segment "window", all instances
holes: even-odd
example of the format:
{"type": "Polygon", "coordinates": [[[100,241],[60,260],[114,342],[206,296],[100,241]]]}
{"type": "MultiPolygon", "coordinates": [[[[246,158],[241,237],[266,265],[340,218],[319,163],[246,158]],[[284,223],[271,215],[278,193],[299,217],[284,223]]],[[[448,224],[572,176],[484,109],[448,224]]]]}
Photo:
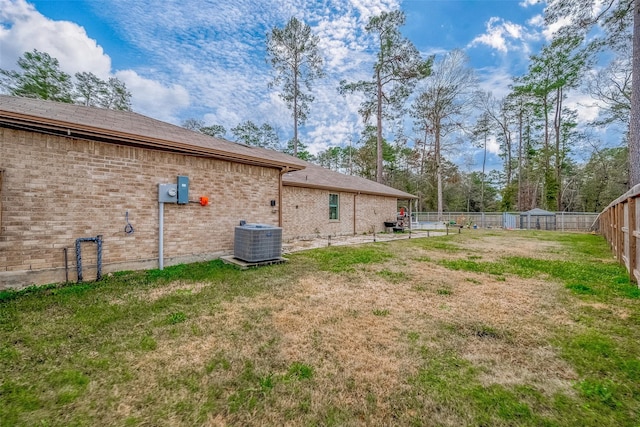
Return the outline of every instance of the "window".
{"type": "Polygon", "coordinates": [[[332,220],[338,220],[339,218],[339,198],[338,194],[329,194],[329,219],[332,220]]]}

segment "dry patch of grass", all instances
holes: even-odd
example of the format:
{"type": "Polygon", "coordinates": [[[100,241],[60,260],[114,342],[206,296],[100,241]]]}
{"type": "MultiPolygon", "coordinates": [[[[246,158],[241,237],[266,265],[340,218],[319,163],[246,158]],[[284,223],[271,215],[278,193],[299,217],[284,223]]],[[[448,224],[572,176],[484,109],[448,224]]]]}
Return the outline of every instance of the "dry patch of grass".
{"type": "Polygon", "coordinates": [[[116,304],[124,304],[129,303],[134,300],[152,302],[176,293],[195,294],[199,293],[210,284],[203,282],[189,282],[178,280],[163,285],[162,286],[146,288],[139,290],[129,291],[117,296],[111,300],[111,303],[116,304]]]}
{"type": "Polygon", "coordinates": [[[511,256],[532,257],[544,259],[560,259],[563,257],[564,249],[561,243],[553,241],[542,241],[520,236],[515,231],[498,231],[499,235],[492,235],[484,236],[480,239],[468,239],[459,245],[466,250],[476,252],[482,255],[482,259],[491,260],[495,260],[503,256],[511,256]]]}
{"type": "Polygon", "coordinates": [[[615,317],[623,321],[629,319],[630,313],[628,309],[611,304],[600,303],[594,302],[580,302],[579,305],[581,307],[586,307],[590,308],[610,314],[615,317]]]}
{"type": "MultiPolygon", "coordinates": [[[[125,409],[142,405],[145,388],[162,388],[154,383],[167,372],[185,372],[202,370],[215,354],[226,355],[228,368],[217,371],[217,381],[229,382],[244,369],[243,361],[252,360],[264,374],[284,376],[288,367],[297,362],[305,363],[315,369],[313,389],[308,390],[308,399],[318,408],[341,406],[356,414],[366,407],[366,421],[373,424],[390,423],[394,418],[394,397],[410,390],[407,378],[418,371],[421,361],[412,349],[410,334],[417,334],[425,347],[434,353],[455,352],[479,369],[479,381],[483,384],[511,385],[528,383],[551,395],[559,391],[571,393],[571,382],[577,375],[548,342],[549,322],[573,323],[557,303],[558,284],[534,280],[508,281],[484,280],[479,286],[465,280],[466,273],[418,263],[406,266],[407,281],[399,283],[389,282],[365,270],[348,277],[337,274],[309,274],[299,279],[288,295],[263,295],[259,298],[240,298],[220,304],[218,314],[195,317],[190,323],[200,331],[199,336],[190,335],[164,342],[160,341],[156,350],[130,361],[138,375],[137,380],[120,399],[125,409]],[[266,353],[269,357],[269,364],[261,360],[266,353]],[[388,312],[383,316],[377,315],[375,310],[388,312]]],[[[295,408],[298,402],[286,393],[270,400],[270,416],[276,422],[280,411],[295,408]]],[[[378,270],[388,271],[397,267],[384,263],[378,270]]],[[[453,413],[450,419],[460,421],[453,413]]]]}

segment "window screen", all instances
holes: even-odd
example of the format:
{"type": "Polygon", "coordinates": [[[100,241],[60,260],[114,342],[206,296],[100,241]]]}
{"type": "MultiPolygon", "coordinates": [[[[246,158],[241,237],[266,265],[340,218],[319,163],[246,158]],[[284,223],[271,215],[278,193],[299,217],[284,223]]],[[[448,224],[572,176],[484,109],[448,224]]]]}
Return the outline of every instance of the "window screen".
{"type": "Polygon", "coordinates": [[[335,220],[339,219],[339,198],[338,194],[329,194],[329,219],[331,220],[335,220]]]}

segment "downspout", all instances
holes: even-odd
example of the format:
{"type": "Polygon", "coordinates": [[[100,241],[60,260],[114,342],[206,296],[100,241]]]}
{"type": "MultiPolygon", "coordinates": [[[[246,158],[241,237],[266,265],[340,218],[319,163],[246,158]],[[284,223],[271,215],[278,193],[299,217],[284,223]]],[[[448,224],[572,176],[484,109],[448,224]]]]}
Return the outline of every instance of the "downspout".
{"type": "Polygon", "coordinates": [[[357,196],[361,193],[354,193],[353,202],[353,234],[356,235],[357,233],[357,229],[356,224],[357,226],[356,216],[357,210],[356,206],[357,200],[357,196]]]}
{"type": "Polygon", "coordinates": [[[158,236],[159,251],[158,262],[158,266],[159,270],[163,270],[164,265],[163,244],[163,240],[164,218],[164,202],[159,202],[159,213],[158,236]]]}
{"type": "Polygon", "coordinates": [[[278,226],[283,228],[283,175],[289,172],[290,168],[287,166],[282,168],[279,174],[278,193],[278,226]]]}

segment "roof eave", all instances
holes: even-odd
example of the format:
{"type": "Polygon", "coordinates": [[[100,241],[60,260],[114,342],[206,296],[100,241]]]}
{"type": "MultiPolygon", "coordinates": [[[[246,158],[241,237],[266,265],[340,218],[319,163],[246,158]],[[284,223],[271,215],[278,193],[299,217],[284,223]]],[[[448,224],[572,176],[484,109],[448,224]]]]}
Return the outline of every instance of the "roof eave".
{"type": "Polygon", "coordinates": [[[300,182],[290,181],[283,180],[283,186],[289,186],[303,188],[310,188],[331,191],[350,193],[359,194],[364,194],[377,196],[392,197],[403,200],[403,199],[410,200],[417,199],[418,197],[406,193],[406,195],[394,194],[364,190],[350,189],[338,187],[330,186],[319,185],[306,182],[304,183],[300,182]]]}
{"type": "Polygon", "coordinates": [[[93,140],[100,139],[123,145],[133,145],[185,154],[214,158],[252,165],[281,168],[287,168],[292,171],[304,169],[305,165],[294,162],[288,162],[265,159],[260,157],[246,156],[212,148],[200,147],[167,140],[114,131],[102,128],[81,125],[58,120],[54,120],[2,110],[0,114],[0,124],[14,125],[18,128],[22,127],[39,132],[51,132],[61,136],[76,137],[93,140]]]}

